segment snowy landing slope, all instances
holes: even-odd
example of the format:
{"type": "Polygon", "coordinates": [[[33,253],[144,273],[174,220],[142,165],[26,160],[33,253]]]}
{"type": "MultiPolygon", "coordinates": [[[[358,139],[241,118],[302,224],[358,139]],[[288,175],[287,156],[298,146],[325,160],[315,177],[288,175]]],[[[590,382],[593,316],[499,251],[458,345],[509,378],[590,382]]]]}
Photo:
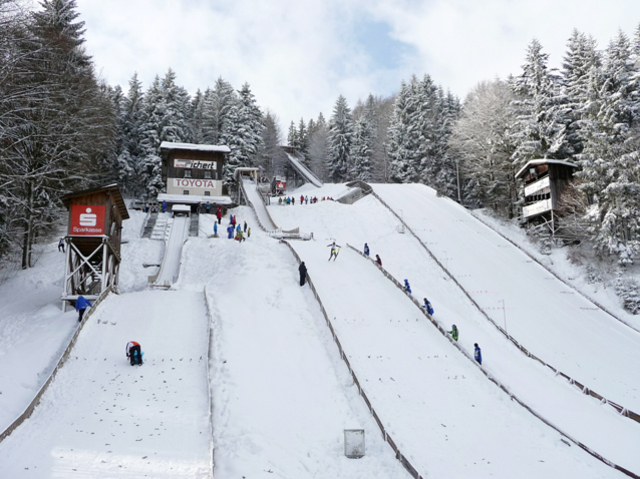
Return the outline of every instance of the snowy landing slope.
{"type": "Polygon", "coordinates": [[[207,316],[202,293],[149,291],[119,296],[111,295],[88,320],[68,361],[61,370],[31,417],[0,445],[0,478],[63,478],[84,477],[99,478],[116,477],[193,478],[210,476],[210,437],[207,374],[207,316]],[[145,353],[145,365],[132,368],[125,359],[124,348],[129,340],[137,340],[145,353]]]}
{"type": "MultiPolygon", "coordinates": [[[[289,249],[255,227],[255,218],[249,208],[241,207],[233,211],[241,224],[246,220],[252,228],[252,236],[243,243],[227,239],[190,238],[185,247],[182,273],[177,288],[193,288],[205,283],[212,310],[213,341],[212,386],[216,479],[259,478],[291,478],[398,479],[409,477],[382,438],[340,358],[316,301],[307,287],[299,287],[297,264],[289,249]],[[366,457],[356,460],[344,457],[343,429],[365,429],[366,457]]],[[[200,218],[202,231],[211,231],[211,218],[204,215],[200,218]]]]}
{"type": "MultiPolygon", "coordinates": [[[[385,268],[401,282],[405,278],[409,279],[413,289],[413,296],[421,302],[423,297],[428,296],[436,309],[435,318],[448,329],[454,322],[460,327],[461,335],[459,343],[468,353],[472,353],[474,342],[480,342],[485,358],[484,368],[496,377],[529,405],[568,434],[591,447],[607,458],[634,471],[640,470],[640,464],[633,445],[640,442],[640,429],[636,423],[620,416],[613,408],[600,405],[597,401],[587,396],[520,352],[486,320],[452,280],[451,281],[411,235],[398,233],[398,220],[375,197],[369,196],[349,206],[331,202],[320,202],[314,205],[289,207],[269,206],[270,212],[279,224],[298,224],[307,231],[313,231],[317,247],[323,264],[329,256],[328,243],[335,238],[343,247],[342,256],[346,242],[360,247],[367,241],[373,256],[380,254],[385,268]]],[[[341,269],[331,279],[337,288],[355,286],[367,290],[372,278],[360,276],[349,268],[341,269]]],[[[315,282],[319,282],[315,268],[311,265],[308,270],[315,282]]],[[[333,294],[323,295],[325,305],[331,305],[333,294]]],[[[381,279],[394,289],[392,284],[379,271],[376,281],[381,279]]],[[[502,444],[509,451],[510,440],[506,439],[502,444]]],[[[377,295],[371,294],[370,302],[376,301],[377,295]]],[[[407,298],[403,298],[411,307],[416,308],[407,298]]],[[[459,450],[457,454],[464,455],[470,452],[459,450]]],[[[441,386],[437,383],[431,387],[437,389],[441,386]]],[[[318,194],[325,195],[322,189],[318,194]]]]}
{"type": "Polygon", "coordinates": [[[617,473],[576,448],[563,444],[560,436],[514,402],[486,378],[473,363],[452,346],[424,317],[415,305],[377,270],[374,264],[348,249],[343,249],[336,261],[327,262],[325,245],[296,242],[293,246],[308,266],[310,274],[351,363],[374,407],[398,446],[423,476],[444,477],[490,476],[507,477],[515,470],[518,478],[617,477],[617,473]]]}
{"type": "Polygon", "coordinates": [[[640,340],[640,334],[616,320],[573,291],[526,255],[492,230],[473,218],[465,209],[451,200],[436,197],[434,191],[422,185],[374,185],[374,189],[397,213],[401,210],[405,220],[472,297],[497,324],[505,324],[509,333],[531,352],[556,368],[607,398],[636,412],[640,412],[640,340]],[[502,300],[507,308],[502,310],[502,300]]]}

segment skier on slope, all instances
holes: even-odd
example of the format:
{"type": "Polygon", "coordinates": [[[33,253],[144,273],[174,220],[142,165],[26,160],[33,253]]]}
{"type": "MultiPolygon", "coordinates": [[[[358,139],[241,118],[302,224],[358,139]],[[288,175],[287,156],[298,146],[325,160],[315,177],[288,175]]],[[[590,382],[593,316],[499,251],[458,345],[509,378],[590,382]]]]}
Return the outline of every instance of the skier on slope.
{"type": "Polygon", "coordinates": [[[126,351],[126,357],[130,360],[130,364],[133,366],[137,364],[139,365],[143,365],[141,347],[139,343],[134,341],[127,342],[125,353],[126,351]]]}
{"type": "Polygon", "coordinates": [[[404,279],[404,284],[403,291],[408,293],[411,294],[412,292],[409,283],[407,279],[404,279]]]}
{"type": "Polygon", "coordinates": [[[364,246],[364,254],[368,257],[370,253],[370,251],[367,243],[365,243],[364,246]]]}
{"type": "Polygon", "coordinates": [[[376,256],[376,263],[381,267],[382,267],[382,263],[381,259],[377,253],[376,256]]]}
{"type": "Polygon", "coordinates": [[[305,264],[303,260],[299,266],[300,282],[300,286],[304,286],[306,279],[307,273],[307,269],[305,264]]]}
{"type": "Polygon", "coordinates": [[[447,332],[452,335],[452,338],[456,341],[458,341],[459,336],[459,332],[457,327],[454,323],[452,326],[452,330],[447,332]]]}
{"type": "Polygon", "coordinates": [[[335,241],[333,241],[332,244],[326,245],[331,248],[329,261],[333,258],[334,262],[337,257],[338,254],[341,247],[337,245],[335,241]]]}

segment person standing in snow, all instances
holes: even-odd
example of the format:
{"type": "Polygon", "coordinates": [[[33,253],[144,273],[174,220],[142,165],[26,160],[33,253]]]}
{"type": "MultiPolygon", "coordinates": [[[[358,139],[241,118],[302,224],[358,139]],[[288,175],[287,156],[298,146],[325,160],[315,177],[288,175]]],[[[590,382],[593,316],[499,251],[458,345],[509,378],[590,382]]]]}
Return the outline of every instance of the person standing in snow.
{"type": "Polygon", "coordinates": [[[452,326],[452,330],[447,332],[452,335],[452,338],[456,341],[458,341],[459,336],[459,332],[457,327],[454,323],[452,326]]]}
{"type": "Polygon", "coordinates": [[[411,289],[409,283],[407,279],[404,279],[404,284],[403,291],[408,293],[411,294],[411,289]]]}
{"type": "Polygon", "coordinates": [[[429,315],[433,315],[434,312],[433,308],[431,304],[427,299],[428,298],[424,298],[424,302],[423,307],[429,315]]]}
{"type": "Polygon", "coordinates": [[[218,223],[214,222],[214,226],[213,229],[214,233],[214,237],[218,237],[217,231],[218,223]]]}
{"type": "Polygon", "coordinates": [[[376,254],[376,262],[379,266],[383,266],[382,265],[381,259],[378,254],[376,254]]]}
{"type": "Polygon", "coordinates": [[[300,282],[300,286],[304,286],[306,279],[307,273],[307,269],[305,264],[303,260],[299,266],[300,282]]]}
{"type": "Polygon", "coordinates": [[[92,304],[83,296],[79,296],[75,304],[76,311],[79,313],[78,322],[81,322],[82,320],[87,307],[92,307],[92,304]]]}
{"type": "Polygon", "coordinates": [[[222,213],[222,208],[220,205],[217,210],[217,211],[216,215],[217,219],[219,225],[221,223],[222,213]]]}
{"type": "Polygon", "coordinates": [[[370,253],[370,251],[367,243],[365,243],[364,246],[364,254],[368,257],[370,253]]]}
{"type": "Polygon", "coordinates": [[[245,219],[243,226],[243,230],[246,234],[247,230],[247,223],[245,219]]]}
{"type": "Polygon", "coordinates": [[[64,253],[65,251],[65,245],[64,238],[62,238],[59,240],[58,247],[58,251],[64,253]]]}
{"type": "Polygon", "coordinates": [[[229,224],[227,228],[228,235],[228,239],[233,239],[234,233],[234,229],[232,224],[229,224]]]}
{"type": "Polygon", "coordinates": [[[303,205],[304,203],[304,195],[301,195],[300,200],[300,204],[303,205]]]}
{"type": "Polygon", "coordinates": [[[332,244],[326,246],[331,247],[329,262],[333,257],[334,262],[336,259],[340,249],[340,246],[335,243],[335,241],[333,241],[332,244]]]}
{"type": "Polygon", "coordinates": [[[474,358],[481,366],[482,362],[482,357],[481,350],[478,344],[479,343],[474,343],[474,358]]]}
{"type": "Polygon", "coordinates": [[[136,364],[143,365],[141,347],[139,343],[134,341],[131,341],[127,343],[125,351],[126,357],[130,360],[130,364],[133,366],[136,364]]]}

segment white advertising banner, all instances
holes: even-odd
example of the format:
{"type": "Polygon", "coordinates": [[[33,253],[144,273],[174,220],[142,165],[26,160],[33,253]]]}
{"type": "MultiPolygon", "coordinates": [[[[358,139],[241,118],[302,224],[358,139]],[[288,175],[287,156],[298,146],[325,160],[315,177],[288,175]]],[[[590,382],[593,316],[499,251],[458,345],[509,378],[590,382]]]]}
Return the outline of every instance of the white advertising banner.
{"type": "Polygon", "coordinates": [[[167,193],[172,194],[183,194],[184,190],[189,190],[189,194],[196,195],[205,195],[205,191],[208,191],[210,196],[220,196],[222,193],[222,183],[220,180],[204,179],[182,178],[173,178],[171,183],[169,183],[167,193]]]}
{"type": "Polygon", "coordinates": [[[530,196],[535,194],[545,189],[546,188],[550,187],[550,180],[548,176],[527,186],[524,190],[525,196],[530,196]]]}
{"type": "Polygon", "coordinates": [[[174,167],[179,168],[191,169],[206,170],[215,170],[217,166],[217,161],[207,161],[184,159],[174,159],[174,167]]]}
{"type": "Polygon", "coordinates": [[[525,218],[539,214],[543,213],[552,209],[552,204],[551,199],[546,199],[527,206],[523,207],[523,217],[525,218]]]}

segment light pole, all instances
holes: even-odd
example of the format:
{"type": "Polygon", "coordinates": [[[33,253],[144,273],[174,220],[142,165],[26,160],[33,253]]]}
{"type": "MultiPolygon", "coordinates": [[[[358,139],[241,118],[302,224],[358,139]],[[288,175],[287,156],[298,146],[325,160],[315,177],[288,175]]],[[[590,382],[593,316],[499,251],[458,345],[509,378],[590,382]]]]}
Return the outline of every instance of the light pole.
{"type": "Polygon", "coordinates": [[[458,203],[461,204],[461,196],[460,185],[459,168],[458,164],[460,159],[456,158],[455,161],[456,168],[457,184],[458,199],[458,203]]]}

